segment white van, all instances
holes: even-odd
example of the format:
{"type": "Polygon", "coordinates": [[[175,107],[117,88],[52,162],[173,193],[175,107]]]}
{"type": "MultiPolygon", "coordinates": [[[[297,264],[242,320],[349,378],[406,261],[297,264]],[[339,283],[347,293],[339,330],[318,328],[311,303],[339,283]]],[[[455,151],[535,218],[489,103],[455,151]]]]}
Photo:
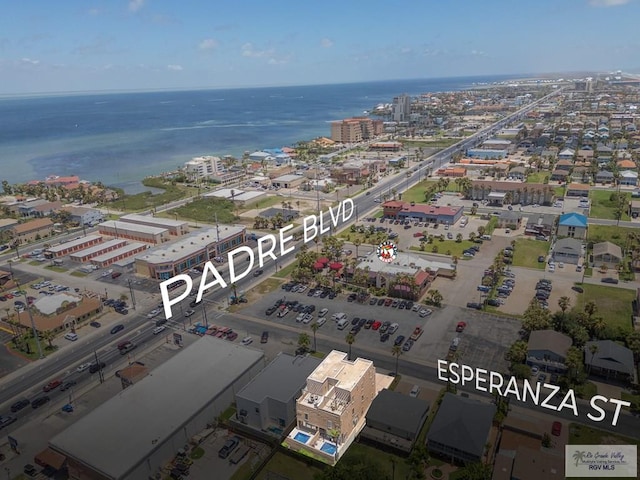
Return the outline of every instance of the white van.
{"type": "Polygon", "coordinates": [[[346,314],[342,312],[340,312],[332,315],[333,320],[337,322],[339,322],[347,318],[346,314]]]}
{"type": "Polygon", "coordinates": [[[489,235],[485,234],[480,237],[483,240],[489,241],[493,238],[489,235]]]}
{"type": "Polygon", "coordinates": [[[344,330],[349,323],[348,319],[347,318],[343,318],[337,322],[337,328],[340,330],[344,330]]]}
{"type": "Polygon", "coordinates": [[[75,333],[73,333],[69,332],[71,333],[66,333],[64,336],[64,338],[71,341],[75,341],[78,339],[78,335],[75,333]]]}
{"type": "Polygon", "coordinates": [[[414,385],[409,393],[410,397],[416,398],[419,394],[420,392],[420,388],[418,385],[414,385]]]}

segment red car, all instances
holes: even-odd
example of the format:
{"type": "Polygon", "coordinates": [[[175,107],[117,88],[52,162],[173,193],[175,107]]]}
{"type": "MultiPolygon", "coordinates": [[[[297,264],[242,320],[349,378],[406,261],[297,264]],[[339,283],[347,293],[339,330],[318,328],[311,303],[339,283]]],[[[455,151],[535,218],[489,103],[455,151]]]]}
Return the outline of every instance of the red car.
{"type": "Polygon", "coordinates": [[[371,329],[374,330],[378,330],[382,324],[383,323],[377,320],[376,321],[375,320],[371,326],[371,329]]]}
{"type": "Polygon", "coordinates": [[[392,304],[393,300],[390,298],[386,298],[388,299],[385,299],[384,305],[386,306],[390,306],[392,304]]]}
{"type": "Polygon", "coordinates": [[[238,334],[237,333],[232,331],[233,332],[227,333],[226,338],[226,339],[230,341],[234,341],[238,336],[238,334]]]}
{"type": "Polygon", "coordinates": [[[557,421],[554,421],[552,425],[552,434],[555,436],[560,436],[562,428],[562,426],[561,422],[557,421]]]}
{"type": "Polygon", "coordinates": [[[62,381],[60,379],[56,379],[48,383],[48,384],[43,387],[43,391],[46,392],[48,392],[58,387],[62,384],[62,381]]]}
{"type": "Polygon", "coordinates": [[[466,322],[460,321],[462,322],[458,322],[456,328],[456,332],[463,332],[466,327],[466,322]]]}

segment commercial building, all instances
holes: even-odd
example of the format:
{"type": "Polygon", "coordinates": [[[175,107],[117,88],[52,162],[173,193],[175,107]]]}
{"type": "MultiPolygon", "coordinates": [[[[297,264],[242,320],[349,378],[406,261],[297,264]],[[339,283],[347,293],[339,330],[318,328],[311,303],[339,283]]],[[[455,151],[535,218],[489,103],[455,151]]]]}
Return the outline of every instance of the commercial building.
{"type": "Polygon", "coordinates": [[[120,221],[107,221],[98,225],[99,233],[103,235],[107,235],[116,238],[120,238],[157,245],[172,240],[169,231],[165,228],[120,221]]]}
{"type": "Polygon", "coordinates": [[[168,245],[153,247],[135,259],[135,269],[138,274],[159,280],[165,280],[195,267],[203,265],[208,261],[223,255],[246,242],[246,230],[245,226],[221,225],[216,228],[203,229],[191,233],[168,245]]]}
{"type": "Polygon", "coordinates": [[[120,217],[119,221],[140,225],[143,225],[165,229],[173,236],[181,236],[189,232],[188,222],[152,216],[135,214],[128,214],[120,217]]]}
{"type": "Polygon", "coordinates": [[[118,249],[125,246],[128,242],[124,239],[114,239],[104,242],[100,242],[89,248],[84,248],[74,253],[68,254],[71,261],[80,263],[84,263],[98,256],[118,249]]]}
{"type": "Polygon", "coordinates": [[[166,477],[161,468],[193,437],[203,430],[234,401],[234,391],[241,390],[263,367],[263,352],[209,336],[204,336],[155,369],[150,374],[82,417],[49,441],[49,448],[65,456],[70,480],[135,480],[166,477]]]}
{"type": "Polygon", "coordinates": [[[45,250],[45,255],[50,258],[59,258],[79,251],[92,246],[99,244],[103,242],[103,237],[100,235],[89,235],[87,236],[76,239],[50,247],[45,250]]]}
{"type": "Polygon", "coordinates": [[[310,355],[304,356],[294,356],[281,352],[269,365],[236,394],[236,419],[241,423],[261,431],[281,434],[296,418],[296,400],[305,384],[307,377],[321,364],[321,359],[310,355]]]}
{"type": "Polygon", "coordinates": [[[463,207],[459,206],[439,206],[424,204],[416,204],[412,205],[408,202],[395,200],[382,203],[384,217],[395,218],[403,220],[414,219],[417,221],[451,225],[455,224],[463,215],[463,207]]]}
{"type": "Polygon", "coordinates": [[[138,242],[126,242],[128,243],[120,247],[95,256],[90,259],[91,264],[103,268],[113,264],[130,258],[150,248],[149,244],[138,242]]]}
{"type": "Polygon", "coordinates": [[[430,405],[427,401],[411,397],[400,392],[384,389],[374,399],[366,415],[366,425],[361,433],[361,437],[375,442],[387,447],[395,448],[405,452],[410,452],[428,415],[430,405]]]}
{"type": "MultiPolygon", "coordinates": [[[[92,317],[102,311],[102,303],[99,298],[65,292],[49,296],[42,296],[32,303],[31,312],[37,332],[46,332],[48,331],[57,332],[74,328],[86,322],[92,317]]],[[[26,329],[31,329],[31,321],[27,312],[17,313],[16,320],[26,329]]]]}
{"type": "Polygon", "coordinates": [[[492,204],[501,205],[505,203],[526,205],[535,204],[548,204],[552,202],[555,193],[554,188],[547,184],[500,181],[472,180],[472,187],[467,194],[468,199],[480,201],[485,200],[492,204]]]}
{"type": "Polygon", "coordinates": [[[306,385],[296,403],[296,426],[287,437],[284,444],[293,450],[306,452],[328,464],[334,465],[355,439],[365,424],[367,411],[378,392],[392,383],[392,377],[377,374],[372,361],[360,358],[350,362],[346,353],[333,350],[327,355],[307,379],[306,385]]]}
{"type": "Polygon", "coordinates": [[[273,179],[271,184],[276,187],[285,188],[294,188],[298,187],[305,181],[305,177],[302,175],[290,174],[286,174],[273,179]]]}

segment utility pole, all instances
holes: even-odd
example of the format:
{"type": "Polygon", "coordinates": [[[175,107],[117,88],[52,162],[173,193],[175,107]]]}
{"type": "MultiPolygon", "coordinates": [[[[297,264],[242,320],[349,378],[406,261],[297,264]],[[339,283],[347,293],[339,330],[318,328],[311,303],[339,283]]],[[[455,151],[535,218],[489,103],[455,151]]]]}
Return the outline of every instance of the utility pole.
{"type": "Polygon", "coordinates": [[[128,280],[128,284],[130,292],[130,298],[131,296],[133,310],[136,310],[136,303],[135,298],[134,291],[131,284],[131,280],[129,278],[128,280]]]}
{"type": "Polygon", "coordinates": [[[96,364],[98,368],[99,380],[101,384],[104,383],[104,376],[99,360],[97,353],[97,350],[94,350],[94,355],[96,364]]]}

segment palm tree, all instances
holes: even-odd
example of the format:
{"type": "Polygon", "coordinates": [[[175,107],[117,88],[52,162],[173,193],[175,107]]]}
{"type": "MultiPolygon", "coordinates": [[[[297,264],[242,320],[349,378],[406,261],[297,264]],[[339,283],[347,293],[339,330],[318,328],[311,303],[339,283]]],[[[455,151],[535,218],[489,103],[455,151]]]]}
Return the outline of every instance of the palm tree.
{"type": "Polygon", "coordinates": [[[49,343],[48,349],[53,349],[52,341],[55,337],[54,333],[51,331],[44,331],[40,333],[40,338],[41,338],[49,343]]]}
{"type": "Polygon", "coordinates": [[[395,377],[397,377],[398,373],[399,361],[399,357],[402,353],[402,349],[400,345],[394,345],[392,348],[392,355],[396,357],[395,368],[395,377]]]}
{"type": "Polygon", "coordinates": [[[562,312],[562,320],[564,321],[566,314],[565,316],[566,311],[569,307],[571,302],[570,298],[566,296],[561,296],[558,301],[558,305],[560,308],[562,312]]]}
{"type": "Polygon", "coordinates": [[[356,238],[353,242],[353,244],[355,248],[356,252],[356,257],[354,258],[358,258],[358,251],[359,247],[362,243],[362,241],[360,238],[356,238]]]}
{"type": "Polygon", "coordinates": [[[593,362],[594,357],[597,352],[598,352],[599,348],[597,344],[593,343],[589,346],[589,350],[591,354],[591,361],[589,365],[589,374],[590,374],[593,362]]]}
{"type": "Polygon", "coordinates": [[[305,333],[300,333],[298,339],[298,345],[301,349],[308,350],[308,349],[310,345],[310,337],[305,333]]]}
{"type": "Polygon", "coordinates": [[[348,333],[345,338],[345,340],[349,347],[348,356],[348,360],[351,360],[351,357],[352,345],[355,341],[355,337],[352,333],[348,333]]]}
{"type": "Polygon", "coordinates": [[[314,321],[310,326],[311,329],[313,333],[313,350],[314,352],[317,350],[316,337],[316,333],[320,326],[317,322],[318,321],[314,321]]]}

